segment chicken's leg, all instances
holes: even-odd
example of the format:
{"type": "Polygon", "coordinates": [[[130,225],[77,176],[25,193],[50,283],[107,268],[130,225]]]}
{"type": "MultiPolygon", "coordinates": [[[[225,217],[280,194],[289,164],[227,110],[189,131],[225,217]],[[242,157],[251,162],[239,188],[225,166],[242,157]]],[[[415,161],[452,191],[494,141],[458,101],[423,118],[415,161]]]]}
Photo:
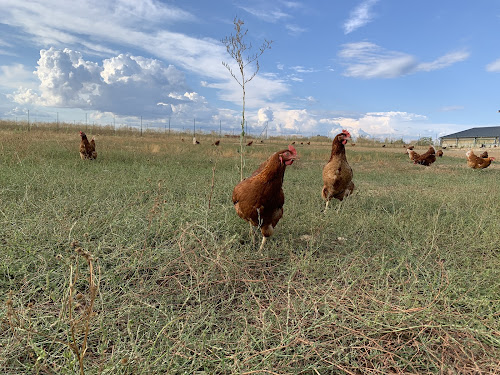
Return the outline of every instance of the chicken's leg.
{"type": "Polygon", "coordinates": [[[253,229],[253,227],[251,223],[249,223],[250,227],[250,235],[252,242],[252,244],[255,244],[255,233],[253,229]]]}
{"type": "Polygon", "coordinates": [[[267,237],[263,236],[263,237],[260,248],[259,247],[259,252],[262,253],[262,250],[266,241],[267,237]]]}
{"type": "Polygon", "coordinates": [[[329,203],[329,199],[328,201],[327,199],[324,212],[326,212],[328,208],[329,203]]]}

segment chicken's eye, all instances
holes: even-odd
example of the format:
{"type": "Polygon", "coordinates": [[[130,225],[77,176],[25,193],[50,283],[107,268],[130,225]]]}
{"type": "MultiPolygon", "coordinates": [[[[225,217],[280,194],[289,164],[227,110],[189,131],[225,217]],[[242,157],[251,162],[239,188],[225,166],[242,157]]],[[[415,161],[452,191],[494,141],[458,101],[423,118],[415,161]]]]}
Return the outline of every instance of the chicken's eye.
{"type": "Polygon", "coordinates": [[[287,150],[285,153],[284,151],[284,156],[288,156],[287,157],[289,156],[289,152],[287,150]]]}

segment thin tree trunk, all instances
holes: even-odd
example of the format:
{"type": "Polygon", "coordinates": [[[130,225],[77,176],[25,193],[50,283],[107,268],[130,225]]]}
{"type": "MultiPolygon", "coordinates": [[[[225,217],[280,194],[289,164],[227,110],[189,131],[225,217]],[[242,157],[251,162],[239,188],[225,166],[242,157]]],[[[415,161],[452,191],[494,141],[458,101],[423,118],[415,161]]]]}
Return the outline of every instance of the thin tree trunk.
{"type": "MultiPolygon", "coordinates": [[[[243,154],[244,152],[244,138],[245,134],[244,130],[245,118],[245,89],[244,82],[243,80],[242,88],[243,92],[243,96],[242,117],[241,129],[240,140],[240,181],[244,180],[243,179],[243,174],[244,158],[243,154]]],[[[243,78],[244,80],[244,75],[243,78]]]]}

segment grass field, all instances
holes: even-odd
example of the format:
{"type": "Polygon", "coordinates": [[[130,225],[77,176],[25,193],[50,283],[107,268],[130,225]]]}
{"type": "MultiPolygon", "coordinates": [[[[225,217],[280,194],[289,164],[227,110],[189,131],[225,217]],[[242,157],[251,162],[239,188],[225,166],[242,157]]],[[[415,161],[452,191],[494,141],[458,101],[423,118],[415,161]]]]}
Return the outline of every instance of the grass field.
{"type": "MultiPolygon", "coordinates": [[[[285,198],[284,215],[261,255],[257,251],[261,236],[252,245],[247,224],[236,215],[231,200],[232,189],[239,180],[237,141],[222,139],[221,146],[215,149],[210,136],[201,137],[198,147],[173,135],[103,134],[97,138],[97,161],[81,161],[78,155],[78,130],[69,133],[35,129],[31,131],[0,130],[0,278],[0,372],[6,374],[500,374],[500,166],[478,171],[466,168],[464,150],[448,152],[430,168],[411,164],[403,149],[348,147],[347,155],[354,172],[355,194],[341,204],[333,201],[326,215],[323,211],[321,171],[329,156],[330,143],[296,146],[301,159],[286,170],[284,185],[285,198]]],[[[272,141],[246,148],[246,177],[273,152],[286,147],[287,141],[272,141]]]]}

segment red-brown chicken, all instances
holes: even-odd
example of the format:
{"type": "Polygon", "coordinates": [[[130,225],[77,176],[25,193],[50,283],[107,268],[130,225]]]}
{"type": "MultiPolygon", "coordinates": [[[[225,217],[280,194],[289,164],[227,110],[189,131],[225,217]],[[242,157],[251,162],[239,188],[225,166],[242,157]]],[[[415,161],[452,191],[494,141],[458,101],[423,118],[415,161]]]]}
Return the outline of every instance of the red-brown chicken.
{"type": "Polygon", "coordinates": [[[97,158],[97,153],[95,150],[95,139],[93,136],[92,138],[90,142],[89,142],[87,137],[85,133],[81,131],[79,131],[81,139],[79,151],[80,151],[80,155],[81,159],[88,159],[92,160],[97,158]]]}
{"type": "Polygon", "coordinates": [[[323,169],[323,174],[322,174],[324,185],[322,191],[322,197],[326,202],[325,211],[328,207],[329,202],[333,197],[341,201],[350,194],[351,194],[354,189],[354,185],[352,181],[353,173],[351,168],[346,158],[345,149],[345,145],[350,137],[350,133],[346,130],[342,130],[342,132],[336,135],[332,143],[331,155],[329,161],[323,169]]]}
{"type": "Polygon", "coordinates": [[[467,159],[467,164],[470,168],[477,169],[483,169],[489,167],[492,161],[496,160],[495,159],[494,157],[488,157],[484,158],[476,156],[472,150],[470,150],[466,153],[467,159]]]}
{"type": "Polygon", "coordinates": [[[429,166],[436,161],[436,151],[434,147],[430,146],[427,152],[414,159],[414,163],[426,166],[429,166]]]}
{"type": "Polygon", "coordinates": [[[289,144],[288,149],[282,150],[273,154],[264,162],[259,167],[250,177],[243,180],[235,186],[232,196],[232,200],[236,211],[239,216],[250,223],[250,226],[255,226],[260,228],[263,238],[259,251],[261,251],[267,238],[273,234],[274,228],[283,215],[284,194],[282,188],[283,180],[286,166],[290,165],[298,158],[296,149],[289,144]]]}
{"type": "Polygon", "coordinates": [[[406,152],[409,156],[410,160],[411,160],[415,163],[416,163],[416,159],[418,159],[421,155],[414,151],[413,148],[408,148],[406,151],[406,152]]]}

